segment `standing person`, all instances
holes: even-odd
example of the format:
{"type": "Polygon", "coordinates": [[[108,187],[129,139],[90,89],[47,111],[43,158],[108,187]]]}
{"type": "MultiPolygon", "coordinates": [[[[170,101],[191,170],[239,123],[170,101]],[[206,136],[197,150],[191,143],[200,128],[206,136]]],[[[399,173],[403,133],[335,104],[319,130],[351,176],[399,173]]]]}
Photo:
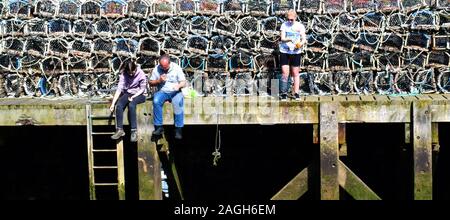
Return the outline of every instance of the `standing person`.
{"type": "Polygon", "coordinates": [[[130,124],[131,128],[131,142],[137,142],[137,127],[136,108],[137,104],[144,103],[146,99],[147,89],[147,79],[143,71],[138,67],[134,61],[127,60],[121,65],[118,87],[115,93],[112,103],[110,107],[110,111],[112,112],[116,109],[116,133],[110,137],[115,140],[116,140],[126,135],[123,129],[123,114],[124,110],[128,105],[128,120],[130,124]]]}
{"type": "Polygon", "coordinates": [[[299,80],[300,58],[301,49],[306,43],[306,31],[304,25],[296,20],[297,14],[295,10],[291,9],[286,13],[287,21],[283,23],[280,29],[281,42],[279,46],[280,54],[280,62],[282,70],[282,75],[280,85],[280,99],[283,101],[287,101],[288,83],[289,74],[290,72],[294,79],[294,86],[293,91],[295,100],[300,100],[299,91],[299,86],[300,78],[299,80]]]}
{"type": "Polygon", "coordinates": [[[163,132],[163,106],[166,101],[172,102],[174,112],[175,132],[175,139],[182,139],[182,128],[184,125],[184,98],[180,88],[186,87],[186,79],[182,69],[179,65],[170,61],[170,57],[166,54],[159,57],[159,64],[154,68],[149,82],[151,86],[157,86],[158,91],[155,94],[153,100],[153,117],[155,128],[153,135],[161,135],[163,132]]]}

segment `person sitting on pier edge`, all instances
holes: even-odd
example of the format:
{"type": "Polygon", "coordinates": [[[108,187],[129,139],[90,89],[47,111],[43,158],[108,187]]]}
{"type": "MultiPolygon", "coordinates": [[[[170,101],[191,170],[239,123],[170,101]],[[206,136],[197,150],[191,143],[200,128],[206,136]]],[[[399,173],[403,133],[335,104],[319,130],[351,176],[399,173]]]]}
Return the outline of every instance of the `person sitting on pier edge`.
{"type": "Polygon", "coordinates": [[[177,64],[170,61],[169,55],[165,54],[159,58],[159,64],[154,68],[149,82],[151,86],[157,86],[158,91],[154,94],[153,101],[153,117],[155,129],[152,135],[160,135],[164,132],[163,127],[163,106],[166,101],[172,102],[174,114],[175,130],[175,139],[182,139],[182,128],[184,125],[184,98],[180,88],[186,87],[186,79],[182,68],[177,64]]]}
{"type": "Polygon", "coordinates": [[[302,46],[306,44],[306,31],[304,25],[296,20],[297,14],[295,10],[291,9],[286,13],[287,21],[283,23],[280,29],[281,42],[279,46],[280,56],[280,63],[282,70],[282,76],[280,82],[280,98],[283,102],[287,100],[288,85],[288,81],[289,73],[291,73],[294,79],[293,91],[295,100],[300,100],[299,91],[299,85],[300,81],[299,77],[300,61],[301,57],[300,56],[302,46]]]}
{"type": "Polygon", "coordinates": [[[116,140],[126,135],[123,129],[123,114],[124,110],[128,105],[128,119],[130,124],[131,130],[131,142],[137,142],[137,123],[136,108],[137,104],[144,103],[146,99],[147,91],[147,79],[142,69],[139,68],[134,61],[128,60],[123,63],[121,67],[118,86],[113,99],[112,103],[110,107],[110,111],[112,112],[116,109],[116,133],[110,137],[115,140],[116,140]],[[115,109],[116,102],[117,104],[115,109]]]}

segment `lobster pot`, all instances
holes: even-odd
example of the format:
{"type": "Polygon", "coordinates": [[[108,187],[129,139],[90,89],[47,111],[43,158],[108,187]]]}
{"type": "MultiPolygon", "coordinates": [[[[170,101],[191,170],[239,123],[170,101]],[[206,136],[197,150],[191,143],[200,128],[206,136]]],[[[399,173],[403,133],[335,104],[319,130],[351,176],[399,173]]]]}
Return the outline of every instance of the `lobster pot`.
{"type": "Polygon", "coordinates": [[[353,89],[353,79],[352,72],[348,71],[338,71],[340,72],[333,73],[335,90],[336,90],[338,94],[347,94],[352,93],[353,89]]]}
{"type": "Polygon", "coordinates": [[[110,60],[109,56],[105,56],[99,55],[101,56],[94,56],[90,59],[89,68],[91,68],[95,73],[102,72],[109,72],[110,70],[110,60]]]}
{"type": "Polygon", "coordinates": [[[438,9],[449,9],[450,7],[450,1],[446,0],[436,0],[436,5],[434,6],[438,9]]]}
{"type": "Polygon", "coordinates": [[[428,53],[424,51],[412,50],[408,49],[403,55],[403,66],[413,68],[425,68],[425,67],[427,64],[427,57],[428,53]]]}
{"type": "Polygon", "coordinates": [[[96,78],[96,74],[88,73],[81,73],[76,75],[76,78],[78,86],[78,95],[84,97],[82,96],[87,96],[88,94],[92,94],[92,90],[96,89],[95,88],[94,85],[96,78]]]}
{"type": "Polygon", "coordinates": [[[206,71],[211,72],[227,72],[228,70],[228,61],[225,54],[209,54],[207,58],[207,66],[206,71]]]}
{"type": "Polygon", "coordinates": [[[193,36],[188,37],[185,50],[189,53],[193,54],[208,55],[209,43],[207,38],[202,36],[195,35],[193,36]]]}
{"type": "Polygon", "coordinates": [[[78,57],[71,57],[67,60],[66,65],[67,63],[66,68],[67,72],[72,73],[82,73],[88,70],[89,68],[89,63],[87,59],[78,57]]]}
{"type": "Polygon", "coordinates": [[[405,13],[399,12],[397,12],[387,16],[386,29],[392,31],[403,31],[407,25],[407,17],[405,13]]]}
{"type": "Polygon", "coordinates": [[[428,6],[426,2],[426,0],[399,0],[400,8],[401,6],[402,10],[408,12],[419,9],[420,8],[428,6]]]}
{"type": "Polygon", "coordinates": [[[215,19],[215,21],[213,31],[222,35],[234,37],[236,34],[238,27],[236,21],[235,22],[232,18],[226,17],[219,17],[215,19]]]}
{"type": "Polygon", "coordinates": [[[407,22],[411,24],[410,25],[411,29],[416,30],[439,30],[439,24],[438,20],[437,15],[434,11],[426,10],[420,10],[415,12],[410,16],[410,20],[407,22]]]}
{"type": "Polygon", "coordinates": [[[248,0],[245,9],[246,14],[250,14],[251,16],[258,17],[266,17],[270,15],[270,0],[248,0]]]}
{"type": "Polygon", "coordinates": [[[306,51],[306,52],[305,56],[302,57],[302,61],[300,61],[304,64],[300,66],[302,66],[309,72],[323,72],[326,66],[326,53],[325,53],[306,51]]]}
{"type": "Polygon", "coordinates": [[[39,57],[44,57],[44,56],[46,53],[46,49],[47,39],[46,39],[39,37],[30,37],[32,38],[27,38],[25,44],[25,50],[28,54],[39,57]]]}
{"type": "Polygon", "coordinates": [[[349,13],[342,13],[342,14],[338,16],[338,21],[337,30],[345,31],[358,32],[359,32],[360,28],[360,23],[357,16],[353,15],[349,13]]]}
{"type": "Polygon", "coordinates": [[[376,4],[377,10],[381,11],[382,12],[387,12],[398,11],[400,8],[398,0],[374,0],[374,1],[376,4]]]}
{"type": "Polygon", "coordinates": [[[347,53],[343,52],[335,52],[337,53],[328,54],[326,61],[327,65],[327,71],[348,71],[350,70],[349,63],[349,57],[347,53]]]}
{"type": "Polygon", "coordinates": [[[42,58],[41,65],[41,69],[46,76],[51,76],[57,74],[63,73],[64,71],[64,63],[62,59],[58,57],[51,56],[43,59],[42,58]]]}
{"type": "Polygon", "coordinates": [[[204,90],[207,94],[211,94],[213,96],[226,96],[228,92],[229,93],[231,94],[232,86],[232,81],[230,78],[229,74],[220,72],[215,72],[217,73],[210,73],[208,74],[208,78],[209,79],[205,80],[204,86],[204,90]]]}
{"type": "Polygon", "coordinates": [[[237,52],[233,54],[229,60],[229,71],[232,72],[246,72],[253,71],[254,69],[254,63],[253,56],[250,54],[243,51],[237,51],[237,52]]]}
{"type": "Polygon", "coordinates": [[[37,18],[34,19],[26,21],[26,25],[24,31],[25,35],[29,35],[38,36],[47,35],[47,24],[46,20],[37,18]]]}
{"type": "Polygon", "coordinates": [[[267,36],[263,35],[257,43],[258,43],[257,48],[259,48],[259,51],[263,53],[272,53],[278,49],[279,36],[267,36]]]}
{"type": "Polygon", "coordinates": [[[394,88],[398,94],[406,94],[410,93],[415,90],[414,84],[414,80],[415,78],[414,74],[407,71],[401,71],[397,73],[394,78],[394,88]]]}
{"type": "Polygon", "coordinates": [[[328,34],[332,32],[333,29],[334,31],[335,25],[334,19],[327,15],[314,15],[314,16],[311,23],[311,27],[312,31],[318,34],[328,34]]]}
{"type": "Polygon", "coordinates": [[[123,63],[131,59],[128,57],[117,56],[109,60],[110,64],[110,68],[113,73],[119,73],[120,71],[120,69],[123,63]]]}
{"type": "MultiPolygon", "coordinates": [[[[2,2],[0,2],[0,18],[3,19],[6,17],[6,9],[5,4],[2,0],[2,2]]],[[[1,90],[1,86],[0,84],[0,88],[1,90]]]]}
{"type": "Polygon", "coordinates": [[[401,53],[384,53],[377,57],[377,69],[382,70],[395,68],[396,69],[401,68],[402,64],[401,59],[401,53]]]}
{"type": "Polygon", "coordinates": [[[158,56],[149,56],[143,55],[145,56],[140,56],[138,57],[136,62],[140,65],[140,67],[144,72],[152,74],[151,73],[151,72],[156,65],[158,61],[158,56]]]}
{"type": "Polygon", "coordinates": [[[203,96],[204,90],[204,79],[207,74],[204,72],[199,71],[195,72],[192,72],[186,71],[186,79],[189,83],[191,89],[195,90],[197,92],[197,96],[203,96]]]}
{"type": "Polygon", "coordinates": [[[176,55],[182,54],[185,48],[186,43],[186,39],[184,38],[179,37],[179,36],[170,35],[167,37],[165,37],[163,43],[162,48],[166,53],[173,54],[178,54],[176,55]]]}
{"type": "Polygon", "coordinates": [[[88,0],[81,4],[80,11],[80,17],[83,19],[95,19],[100,18],[101,14],[100,9],[101,7],[99,1],[93,0],[88,0]]]}
{"type": "Polygon", "coordinates": [[[219,15],[221,12],[221,7],[219,2],[214,0],[199,0],[197,3],[197,14],[204,15],[219,15]]]}
{"type": "Polygon", "coordinates": [[[247,53],[249,53],[253,51],[257,51],[257,42],[255,39],[243,37],[239,37],[241,38],[237,38],[237,41],[235,47],[236,50],[241,50],[247,53]]]}
{"type": "Polygon", "coordinates": [[[298,0],[298,4],[297,11],[302,12],[310,13],[312,14],[316,14],[321,13],[322,9],[321,2],[321,0],[298,0]]]}
{"type": "Polygon", "coordinates": [[[0,69],[2,69],[8,71],[16,71],[20,70],[21,66],[21,60],[19,56],[7,54],[0,54],[0,69]]]}
{"type": "Polygon", "coordinates": [[[428,53],[427,61],[428,67],[438,67],[436,68],[443,67],[448,67],[450,64],[449,53],[446,51],[442,51],[442,50],[440,51],[432,51],[428,53]]]}
{"type": "Polygon", "coordinates": [[[140,35],[140,33],[139,22],[134,19],[130,18],[126,19],[123,19],[115,24],[114,26],[115,26],[114,32],[116,36],[129,37],[136,37],[140,35]]]}
{"type": "Polygon", "coordinates": [[[95,28],[92,22],[88,20],[76,20],[75,22],[74,20],[72,32],[75,36],[80,37],[86,37],[90,38],[94,37],[95,32],[95,28]]]}
{"type": "Polygon", "coordinates": [[[394,76],[393,72],[387,70],[385,71],[381,71],[377,72],[375,77],[374,82],[375,88],[378,94],[382,95],[386,95],[394,93],[393,92],[394,76]]]}
{"type": "Polygon", "coordinates": [[[192,72],[197,72],[201,71],[202,72],[205,70],[206,66],[206,58],[203,56],[199,55],[196,55],[192,56],[183,56],[181,60],[181,67],[185,70],[192,72]]]}
{"type": "Polygon", "coordinates": [[[438,35],[434,34],[433,37],[433,42],[432,49],[435,50],[446,50],[450,49],[450,35],[438,35]]]}
{"type": "Polygon", "coordinates": [[[233,38],[228,37],[221,35],[214,35],[216,36],[212,36],[210,40],[210,45],[209,50],[212,51],[217,54],[223,54],[231,52],[231,51],[234,47],[235,42],[234,44],[233,38]]]}
{"type": "Polygon", "coordinates": [[[424,94],[435,93],[437,90],[436,80],[435,76],[434,69],[430,68],[432,69],[423,70],[416,73],[415,80],[415,84],[420,93],[424,94]]]}
{"type": "Polygon", "coordinates": [[[57,9],[57,2],[52,0],[37,0],[35,4],[34,14],[37,15],[41,17],[52,17],[56,15],[57,9]]]}
{"type": "Polygon", "coordinates": [[[308,34],[307,37],[307,45],[306,50],[308,50],[314,52],[324,52],[328,50],[328,48],[327,48],[329,40],[326,35],[319,35],[312,32],[313,33],[308,34]]]}
{"type": "Polygon", "coordinates": [[[373,75],[372,71],[360,71],[355,74],[353,78],[354,83],[353,81],[354,86],[353,86],[355,93],[360,94],[365,93],[363,94],[368,94],[373,93],[373,83],[374,85],[373,75]]]}
{"type": "Polygon", "coordinates": [[[232,87],[234,95],[238,96],[249,95],[253,95],[257,93],[257,90],[256,83],[253,78],[252,73],[253,72],[239,72],[241,73],[236,73],[233,78],[233,83],[232,87]]]}
{"type": "MultiPolygon", "coordinates": [[[[10,61],[11,55],[2,53],[0,55],[0,70],[2,70],[6,71],[10,69],[10,66],[11,62],[10,61]]],[[[0,79],[2,79],[3,75],[2,76],[3,72],[1,72],[0,75],[0,79]]],[[[0,84],[0,89],[2,85],[3,84],[0,84]]]]}
{"type": "Polygon", "coordinates": [[[48,31],[49,35],[53,36],[61,36],[70,35],[71,31],[71,25],[70,21],[63,19],[58,19],[60,18],[56,19],[53,19],[48,22],[48,31]]]}
{"type": "Polygon", "coordinates": [[[288,10],[293,9],[295,10],[296,8],[296,0],[272,0],[272,14],[278,16],[284,16],[287,12],[288,10]]]}
{"type": "Polygon", "coordinates": [[[440,29],[446,30],[450,29],[450,12],[446,11],[447,10],[443,10],[439,12],[438,11],[439,17],[439,21],[440,29]]]}
{"type": "Polygon", "coordinates": [[[382,34],[382,38],[381,43],[379,47],[382,50],[386,52],[402,52],[404,43],[404,36],[401,35],[396,33],[389,32],[385,32],[382,34]]]}
{"type": "Polygon", "coordinates": [[[4,85],[7,95],[11,97],[19,97],[20,89],[22,88],[23,78],[20,74],[14,73],[10,73],[5,76],[5,80],[4,85]]]}
{"type": "Polygon", "coordinates": [[[361,51],[354,53],[351,59],[352,63],[352,70],[355,71],[363,71],[376,70],[376,64],[375,59],[372,52],[370,52],[362,50],[363,51],[361,51]]]}
{"type": "Polygon", "coordinates": [[[444,69],[438,71],[440,72],[437,78],[437,84],[441,92],[446,93],[450,93],[450,69],[448,68],[444,69]]]}
{"type": "Polygon", "coordinates": [[[21,38],[11,37],[10,37],[3,40],[3,51],[7,53],[8,54],[21,56],[23,54],[24,50],[24,46],[25,40],[21,38]]]}
{"type": "Polygon", "coordinates": [[[139,44],[139,48],[138,53],[141,54],[148,56],[159,56],[160,54],[160,46],[159,40],[156,39],[151,37],[147,37],[145,38],[141,38],[139,44]]]}
{"type": "Polygon", "coordinates": [[[95,34],[98,36],[105,37],[111,37],[114,32],[115,28],[112,20],[106,19],[101,19],[96,21],[94,25],[95,34]]]}
{"type": "Polygon", "coordinates": [[[162,20],[155,17],[152,17],[142,22],[141,23],[140,27],[141,31],[141,34],[145,35],[145,34],[153,36],[159,35],[162,31],[163,33],[163,24],[164,24],[162,20]]]}
{"type": "Polygon", "coordinates": [[[77,0],[61,0],[63,1],[59,1],[59,5],[58,10],[57,17],[68,19],[77,19],[80,14],[81,7],[79,7],[80,2],[77,0]]]}
{"type": "Polygon", "coordinates": [[[151,3],[147,0],[130,0],[132,1],[128,1],[127,14],[131,17],[138,18],[142,19],[147,17],[147,16],[150,12],[151,6],[150,8],[151,3]]]}
{"type": "Polygon", "coordinates": [[[256,35],[259,34],[260,30],[260,26],[258,21],[259,20],[254,17],[248,16],[249,17],[245,17],[239,20],[239,33],[247,37],[251,37],[256,35]]]}
{"type": "Polygon", "coordinates": [[[70,55],[69,54],[70,45],[67,41],[60,38],[55,38],[53,39],[49,39],[47,50],[47,54],[52,55],[57,57],[66,58],[70,55]]]}
{"type": "Polygon", "coordinates": [[[382,31],[385,19],[385,17],[382,13],[378,12],[368,12],[362,16],[362,29],[365,30],[373,32],[380,32],[382,31]]]}
{"type": "Polygon", "coordinates": [[[104,72],[97,75],[97,79],[95,87],[96,85],[98,91],[96,92],[101,96],[112,95],[111,92],[116,85],[117,87],[118,82],[118,78],[116,74],[108,72],[104,72]]]}
{"type": "Polygon", "coordinates": [[[354,46],[360,49],[369,51],[373,52],[377,50],[380,42],[381,35],[376,33],[365,32],[361,32],[359,35],[359,37],[356,45],[354,46]]]}
{"type": "Polygon", "coordinates": [[[326,14],[337,14],[341,13],[346,12],[347,6],[347,0],[335,0],[331,1],[324,1],[323,4],[323,13],[326,14]]]}
{"type": "Polygon", "coordinates": [[[138,41],[132,39],[122,38],[117,38],[113,41],[115,42],[114,47],[114,53],[120,56],[131,57],[135,57],[138,47],[138,41]]]}
{"type": "Polygon", "coordinates": [[[356,37],[351,35],[350,33],[346,34],[342,33],[344,32],[339,32],[338,34],[337,32],[332,40],[331,48],[332,47],[337,50],[347,52],[352,52],[354,47],[355,47],[356,37]]]}
{"type": "Polygon", "coordinates": [[[127,10],[127,5],[126,1],[122,0],[104,0],[101,5],[100,11],[100,15],[103,17],[112,18],[119,18],[124,17],[127,10]]]}
{"type": "Polygon", "coordinates": [[[175,3],[175,10],[177,14],[177,15],[186,16],[191,16],[195,15],[196,11],[196,5],[194,0],[176,0],[175,3]]]}
{"type": "Polygon", "coordinates": [[[173,0],[153,0],[152,3],[152,9],[153,9],[151,14],[153,15],[160,16],[171,16],[175,14],[175,5],[173,0]]]}
{"type": "Polygon", "coordinates": [[[21,58],[22,71],[29,73],[36,74],[41,73],[40,63],[42,58],[42,56],[36,56],[29,54],[21,58]]]}
{"type": "Polygon", "coordinates": [[[224,14],[231,15],[240,16],[238,15],[243,15],[245,11],[245,5],[243,0],[224,0],[222,4],[222,10],[224,14]]]}
{"type": "Polygon", "coordinates": [[[58,76],[57,86],[58,92],[61,96],[71,96],[75,95],[78,91],[76,80],[75,76],[72,74],[63,74],[58,76]]]}
{"type": "Polygon", "coordinates": [[[183,17],[172,17],[170,18],[169,18],[164,21],[165,25],[165,33],[171,33],[179,35],[186,34],[187,34],[189,26],[189,25],[185,18],[183,17]]]}
{"type": "Polygon", "coordinates": [[[319,72],[315,73],[312,73],[313,83],[313,90],[315,94],[322,95],[329,95],[333,93],[334,92],[334,88],[333,73],[325,72],[319,72]]]}
{"type": "Polygon", "coordinates": [[[405,48],[411,49],[424,51],[428,51],[428,49],[430,45],[431,40],[431,36],[428,34],[421,32],[409,32],[407,35],[405,44],[405,48]]]}
{"type": "Polygon", "coordinates": [[[9,0],[6,12],[7,12],[7,17],[13,17],[23,19],[27,19],[31,18],[31,6],[29,1],[25,0],[9,0]]]}
{"type": "Polygon", "coordinates": [[[271,54],[258,54],[258,55],[254,57],[256,69],[260,72],[272,72],[277,68],[276,59],[275,55],[271,54]]]}
{"type": "Polygon", "coordinates": [[[374,4],[374,0],[351,0],[353,1],[348,1],[348,4],[350,4],[350,12],[352,13],[356,13],[360,14],[362,13],[366,13],[370,11],[374,11],[376,9],[376,5],[374,4]]]}
{"type": "Polygon", "coordinates": [[[113,43],[111,40],[107,39],[98,38],[93,41],[94,44],[92,52],[93,54],[109,56],[113,53],[113,43]]]}
{"type": "Polygon", "coordinates": [[[263,35],[279,35],[279,31],[283,22],[279,17],[278,17],[272,16],[274,17],[269,17],[264,19],[260,22],[261,26],[260,30],[263,35]]]}
{"type": "Polygon", "coordinates": [[[38,89],[39,88],[38,84],[40,77],[39,75],[35,74],[33,75],[29,75],[25,77],[24,76],[23,84],[25,95],[28,96],[32,97],[35,96],[40,96],[38,89]]]}
{"type": "Polygon", "coordinates": [[[10,20],[6,20],[3,27],[4,35],[15,36],[23,36],[26,23],[24,21],[16,19],[8,19],[10,20]]]}
{"type": "Polygon", "coordinates": [[[189,31],[194,34],[204,35],[208,35],[210,31],[209,30],[209,29],[212,25],[210,18],[205,16],[195,16],[191,18],[189,25],[189,31]]]}

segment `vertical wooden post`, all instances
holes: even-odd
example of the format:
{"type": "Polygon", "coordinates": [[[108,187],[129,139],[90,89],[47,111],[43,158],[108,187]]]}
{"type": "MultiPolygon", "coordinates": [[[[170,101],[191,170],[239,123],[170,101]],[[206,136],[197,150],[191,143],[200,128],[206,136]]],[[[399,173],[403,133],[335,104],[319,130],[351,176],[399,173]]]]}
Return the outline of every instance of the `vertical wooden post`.
{"type": "Polygon", "coordinates": [[[123,139],[119,139],[116,144],[117,161],[118,181],[118,188],[119,200],[125,200],[125,169],[124,160],[123,143],[123,139]]]}
{"type": "Polygon", "coordinates": [[[414,148],[414,199],[419,200],[432,200],[432,143],[431,120],[431,115],[430,106],[431,102],[427,101],[417,101],[413,103],[413,127],[412,140],[414,148]]]}
{"type": "Polygon", "coordinates": [[[321,194],[321,200],[338,200],[339,198],[338,167],[338,119],[337,115],[338,106],[336,102],[321,102],[320,105],[320,150],[321,194]]]}
{"type": "Polygon", "coordinates": [[[338,128],[339,128],[338,132],[339,150],[339,156],[347,156],[347,151],[346,134],[346,125],[344,124],[338,124],[338,128]]]}
{"type": "Polygon", "coordinates": [[[319,124],[313,124],[313,144],[319,144],[319,124]]]}

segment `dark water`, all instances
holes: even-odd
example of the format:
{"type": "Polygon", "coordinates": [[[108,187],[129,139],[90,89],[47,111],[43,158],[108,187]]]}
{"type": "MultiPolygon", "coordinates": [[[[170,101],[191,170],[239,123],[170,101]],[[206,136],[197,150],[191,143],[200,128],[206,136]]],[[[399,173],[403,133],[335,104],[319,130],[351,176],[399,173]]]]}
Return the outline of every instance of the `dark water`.
{"type": "MultiPolygon", "coordinates": [[[[310,164],[312,169],[317,169],[319,154],[319,146],[312,144],[312,126],[308,125],[242,126],[220,126],[221,134],[221,149],[222,157],[216,166],[212,165],[212,152],[214,151],[216,126],[187,126],[184,130],[184,142],[176,142],[170,140],[186,199],[197,200],[268,200],[301,170],[310,164]]],[[[86,144],[86,131],[84,126],[77,127],[0,127],[0,164],[2,176],[0,198],[21,200],[44,199],[84,200],[89,198],[86,144]]],[[[348,156],[340,159],[383,199],[394,200],[409,200],[413,198],[413,175],[412,146],[404,144],[404,126],[400,124],[352,124],[347,126],[348,148],[348,156]]],[[[450,199],[450,175],[448,171],[450,167],[450,138],[443,134],[449,134],[450,124],[444,123],[439,126],[441,141],[440,153],[435,161],[434,199],[450,199]]],[[[127,199],[138,199],[137,184],[136,145],[125,141],[125,151],[127,199]]],[[[310,190],[301,199],[320,199],[318,176],[311,173],[310,190]]],[[[117,197],[113,188],[99,189],[99,197],[106,199],[113,199],[117,197]]],[[[107,181],[116,177],[112,174],[106,172],[98,175],[98,181],[107,181]]],[[[99,145],[107,145],[113,143],[106,138],[98,141],[99,145]]],[[[341,199],[352,199],[347,193],[341,189],[341,199]]],[[[114,157],[102,156],[97,162],[102,163],[114,157]]],[[[173,134],[168,126],[168,134],[173,134]]]]}

